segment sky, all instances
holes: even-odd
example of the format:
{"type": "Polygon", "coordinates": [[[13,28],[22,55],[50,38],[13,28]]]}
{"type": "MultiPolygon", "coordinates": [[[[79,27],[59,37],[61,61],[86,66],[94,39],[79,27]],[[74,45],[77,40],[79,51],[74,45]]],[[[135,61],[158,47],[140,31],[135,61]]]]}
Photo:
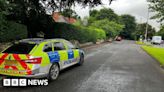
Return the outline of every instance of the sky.
{"type": "MultiPolygon", "coordinates": [[[[98,6],[95,8],[93,8],[98,10],[104,7],[108,8],[112,8],[115,12],[116,13],[119,15],[125,14],[129,14],[133,16],[135,16],[136,19],[138,23],[145,23],[147,21],[148,15],[148,2],[145,0],[117,0],[113,1],[111,5],[110,6],[108,0],[101,0],[103,1],[103,5],[99,6],[98,6]]],[[[80,15],[82,18],[86,16],[89,16],[89,9],[88,7],[84,8],[82,8],[82,7],[78,5],[79,6],[74,7],[74,8],[78,15],[80,15]]],[[[149,24],[156,28],[157,32],[159,30],[160,26],[160,24],[155,20],[149,20],[149,24]]],[[[154,13],[150,13],[150,16],[149,17],[153,16],[154,13]]]]}

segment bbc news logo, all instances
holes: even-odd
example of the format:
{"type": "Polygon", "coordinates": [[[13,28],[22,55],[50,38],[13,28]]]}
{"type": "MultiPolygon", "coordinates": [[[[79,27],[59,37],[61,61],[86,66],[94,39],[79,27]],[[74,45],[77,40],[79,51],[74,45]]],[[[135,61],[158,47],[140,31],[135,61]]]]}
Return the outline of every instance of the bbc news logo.
{"type": "Polygon", "coordinates": [[[11,86],[15,87],[13,86],[21,86],[19,87],[28,86],[47,86],[48,84],[48,80],[46,79],[3,79],[3,86],[7,87],[11,86]]]}

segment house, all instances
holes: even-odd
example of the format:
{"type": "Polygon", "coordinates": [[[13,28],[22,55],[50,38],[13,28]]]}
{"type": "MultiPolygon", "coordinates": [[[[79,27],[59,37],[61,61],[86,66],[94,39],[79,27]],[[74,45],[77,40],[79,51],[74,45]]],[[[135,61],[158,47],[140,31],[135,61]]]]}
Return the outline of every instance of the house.
{"type": "Polygon", "coordinates": [[[59,12],[54,12],[52,15],[54,21],[57,22],[62,22],[66,23],[71,24],[75,23],[77,20],[73,18],[70,18],[62,16],[59,12]]]}

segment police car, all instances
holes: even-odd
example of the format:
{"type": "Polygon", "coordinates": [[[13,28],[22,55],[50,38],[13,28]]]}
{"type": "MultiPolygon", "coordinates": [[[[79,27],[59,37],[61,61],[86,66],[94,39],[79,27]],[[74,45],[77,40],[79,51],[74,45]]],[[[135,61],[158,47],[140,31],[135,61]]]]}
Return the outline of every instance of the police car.
{"type": "Polygon", "coordinates": [[[75,47],[73,44],[66,40],[62,39],[47,39],[47,40],[39,38],[35,38],[31,39],[24,39],[14,43],[13,45],[1,52],[0,57],[0,74],[3,75],[13,76],[22,77],[39,78],[46,77],[51,80],[53,80],[57,79],[58,76],[60,71],[61,70],[76,64],[81,65],[83,64],[84,60],[84,51],[75,47]]]}

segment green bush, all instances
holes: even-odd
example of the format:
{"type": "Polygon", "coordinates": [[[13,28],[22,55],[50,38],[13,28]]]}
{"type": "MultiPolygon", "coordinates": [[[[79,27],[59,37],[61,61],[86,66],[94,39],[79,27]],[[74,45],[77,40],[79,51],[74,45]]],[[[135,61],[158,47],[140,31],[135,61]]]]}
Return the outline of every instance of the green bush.
{"type": "Polygon", "coordinates": [[[119,24],[115,22],[110,21],[106,19],[102,20],[94,21],[91,25],[91,26],[102,29],[106,32],[106,36],[109,38],[113,38],[118,35],[119,35],[121,31],[124,27],[124,25],[119,24]]]}
{"type": "Polygon", "coordinates": [[[20,39],[27,38],[27,30],[25,26],[14,22],[9,21],[11,22],[8,22],[6,26],[7,26],[6,29],[2,30],[0,30],[0,42],[7,42],[20,39]]]}
{"type": "Polygon", "coordinates": [[[90,26],[88,29],[90,30],[88,30],[90,35],[91,36],[89,36],[91,41],[94,42],[96,42],[98,40],[106,39],[106,35],[104,30],[100,29],[90,26]]]}

